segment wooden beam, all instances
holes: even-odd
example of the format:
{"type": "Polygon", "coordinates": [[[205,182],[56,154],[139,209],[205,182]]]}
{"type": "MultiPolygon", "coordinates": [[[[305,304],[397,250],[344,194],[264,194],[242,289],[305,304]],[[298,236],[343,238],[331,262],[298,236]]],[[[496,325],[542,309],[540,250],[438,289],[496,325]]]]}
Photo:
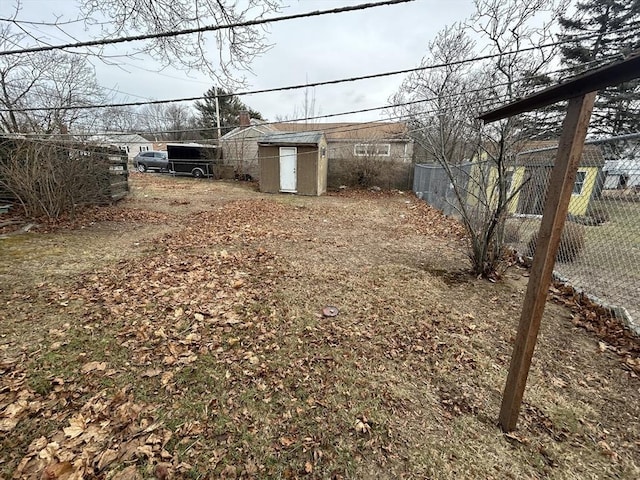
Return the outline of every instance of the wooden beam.
{"type": "Polygon", "coordinates": [[[501,428],[507,432],[515,429],[533,354],[551,280],[556,255],[565,221],[577,171],[595,98],[596,92],[591,93],[570,100],[563,126],[556,160],[552,171],[530,276],[526,293],[502,403],[499,420],[501,428]]]}
{"type": "Polygon", "coordinates": [[[481,114],[479,118],[488,123],[553,104],[563,100],[580,97],[590,92],[599,90],[637,78],[640,74],[640,49],[624,59],[574,77],[504,106],[481,114]]]}

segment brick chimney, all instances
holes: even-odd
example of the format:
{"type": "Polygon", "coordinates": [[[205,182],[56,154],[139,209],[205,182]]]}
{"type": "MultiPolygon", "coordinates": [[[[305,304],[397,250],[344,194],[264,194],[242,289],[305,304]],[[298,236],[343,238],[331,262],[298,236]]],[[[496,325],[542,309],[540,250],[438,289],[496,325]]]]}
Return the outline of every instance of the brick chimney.
{"type": "Polygon", "coordinates": [[[239,114],[239,123],[240,127],[249,127],[250,125],[250,116],[248,111],[241,111],[239,114]]]}

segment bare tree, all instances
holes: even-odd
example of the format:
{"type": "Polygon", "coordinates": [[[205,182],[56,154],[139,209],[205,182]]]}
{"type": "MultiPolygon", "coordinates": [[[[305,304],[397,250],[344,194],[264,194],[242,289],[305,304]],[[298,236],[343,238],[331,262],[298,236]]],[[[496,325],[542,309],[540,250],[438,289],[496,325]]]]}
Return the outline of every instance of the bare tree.
{"type": "MultiPolygon", "coordinates": [[[[103,102],[105,98],[103,90],[98,86],[93,68],[85,57],[59,52],[44,52],[31,55],[2,56],[0,59],[0,126],[4,132],[33,132],[49,134],[63,132],[73,125],[92,121],[96,114],[90,110],[74,109],[73,107],[90,105],[103,102]]],[[[8,25],[2,25],[0,29],[0,47],[16,44],[24,35],[14,33],[8,25]]]]}
{"type": "Polygon", "coordinates": [[[135,122],[136,130],[142,133],[146,132],[157,141],[180,141],[197,138],[199,135],[197,127],[196,120],[193,110],[189,107],[185,105],[171,104],[167,105],[163,104],[150,104],[141,108],[136,116],[137,118],[135,122]]]}
{"type": "Polygon", "coordinates": [[[315,88],[310,87],[306,87],[304,91],[302,102],[294,107],[292,114],[278,115],[276,117],[276,121],[283,122],[296,120],[298,121],[302,120],[305,124],[313,123],[317,123],[318,120],[311,117],[321,116],[321,108],[316,106],[316,101],[315,88]]]}
{"type": "MultiPolygon", "coordinates": [[[[102,25],[101,36],[106,38],[125,35],[148,34],[200,27],[213,24],[235,24],[261,18],[280,9],[281,0],[126,0],[78,0],[82,14],[90,25],[98,23],[102,25]]],[[[133,46],[133,54],[140,53],[149,54],[164,67],[180,65],[187,69],[196,69],[210,73],[223,86],[237,86],[234,77],[236,71],[248,69],[251,61],[270,47],[266,42],[264,27],[259,26],[242,26],[217,31],[213,33],[199,33],[154,39],[133,46]],[[210,41],[214,42],[218,53],[217,58],[210,53],[210,41]]]]}
{"type": "Polygon", "coordinates": [[[499,269],[503,255],[504,226],[510,203],[517,192],[511,189],[510,174],[516,154],[523,144],[523,131],[521,119],[513,117],[484,127],[476,118],[483,111],[528,93],[532,83],[521,81],[539,74],[551,61],[556,51],[538,48],[524,52],[520,50],[549,42],[551,22],[554,16],[565,7],[565,3],[552,0],[536,0],[529,2],[494,0],[476,0],[476,12],[466,23],[445,28],[430,45],[428,54],[423,61],[424,66],[442,64],[446,66],[419,72],[407,78],[392,101],[397,104],[419,99],[426,101],[406,107],[397,107],[394,112],[408,115],[416,131],[416,139],[426,152],[428,159],[441,165],[449,179],[457,202],[455,206],[468,233],[469,255],[474,273],[490,277],[499,269]],[[483,53],[495,53],[498,57],[480,64],[456,63],[460,60],[472,57],[477,49],[472,37],[485,46],[483,53]],[[473,167],[465,170],[460,164],[473,160],[473,167]]]}
{"type": "Polygon", "coordinates": [[[99,117],[97,125],[100,130],[107,132],[112,132],[116,131],[121,132],[130,132],[135,131],[139,121],[139,114],[134,107],[128,106],[122,107],[111,107],[103,109],[99,112],[99,117]]]}

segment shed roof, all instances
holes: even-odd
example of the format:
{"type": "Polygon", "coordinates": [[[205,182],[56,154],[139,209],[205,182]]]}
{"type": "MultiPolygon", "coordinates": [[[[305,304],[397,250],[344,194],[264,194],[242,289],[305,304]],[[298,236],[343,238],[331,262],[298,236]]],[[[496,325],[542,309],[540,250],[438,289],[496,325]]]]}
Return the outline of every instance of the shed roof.
{"type": "Polygon", "coordinates": [[[265,135],[258,140],[258,145],[318,145],[324,136],[324,132],[314,131],[307,132],[283,132],[273,133],[265,135]]]}
{"type": "MultiPolygon", "coordinates": [[[[558,147],[558,142],[552,141],[537,141],[533,142],[528,142],[525,147],[527,149],[517,155],[517,164],[525,166],[551,166],[555,163],[558,147]]],[[[582,151],[579,166],[584,167],[600,167],[604,166],[605,161],[602,150],[599,145],[585,145],[582,151]]]]}

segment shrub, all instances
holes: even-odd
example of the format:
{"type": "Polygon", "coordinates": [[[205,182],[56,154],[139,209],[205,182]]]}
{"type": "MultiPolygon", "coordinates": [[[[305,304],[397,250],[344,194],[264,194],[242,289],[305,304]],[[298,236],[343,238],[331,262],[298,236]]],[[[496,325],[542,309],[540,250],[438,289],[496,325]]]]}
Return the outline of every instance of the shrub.
{"type": "MultiPolygon", "coordinates": [[[[585,245],[585,229],[582,225],[578,225],[574,223],[566,223],[561,236],[560,245],[556,257],[556,261],[568,263],[573,261],[579,257],[585,245]]],[[[527,248],[527,255],[533,256],[537,243],[538,232],[535,232],[529,240],[527,248]]]]}
{"type": "Polygon", "coordinates": [[[45,216],[49,218],[58,218],[64,214],[73,213],[77,206],[106,202],[109,198],[109,165],[106,155],[95,155],[90,151],[70,148],[48,142],[34,142],[17,140],[2,142],[0,146],[0,187],[10,193],[22,207],[26,216],[34,218],[45,216]]]}
{"type": "Polygon", "coordinates": [[[606,222],[610,220],[610,216],[607,210],[601,206],[596,206],[589,209],[588,216],[593,220],[596,225],[599,225],[606,222]]]}
{"type": "Polygon", "coordinates": [[[383,170],[384,162],[380,157],[370,156],[356,157],[354,156],[348,168],[349,184],[352,186],[366,188],[373,186],[376,184],[383,170]]]}
{"type": "Polygon", "coordinates": [[[503,239],[503,243],[508,244],[512,244],[519,243],[521,238],[520,231],[520,225],[513,223],[506,223],[504,229],[503,239]]]}

